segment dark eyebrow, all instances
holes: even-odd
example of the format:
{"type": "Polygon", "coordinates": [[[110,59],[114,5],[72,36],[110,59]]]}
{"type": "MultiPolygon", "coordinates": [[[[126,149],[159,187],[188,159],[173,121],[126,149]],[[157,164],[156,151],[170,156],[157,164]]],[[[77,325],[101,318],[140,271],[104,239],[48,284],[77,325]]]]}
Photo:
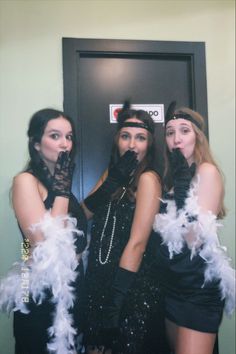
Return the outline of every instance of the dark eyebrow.
{"type": "Polygon", "coordinates": [[[146,132],[140,132],[135,135],[141,135],[146,136],[148,135],[144,133],[146,132]]]}
{"type": "Polygon", "coordinates": [[[125,130],[123,130],[119,133],[121,134],[126,133],[126,134],[130,134],[130,132],[125,130]]]}
{"type": "MultiPolygon", "coordinates": [[[[121,133],[125,132],[126,133],[131,134],[131,132],[127,130],[125,130],[125,128],[123,128],[124,130],[121,131],[121,133]]],[[[145,130],[144,132],[140,132],[136,134],[145,134],[145,130]]],[[[129,128],[129,127],[128,126],[128,128],[129,128]]]]}

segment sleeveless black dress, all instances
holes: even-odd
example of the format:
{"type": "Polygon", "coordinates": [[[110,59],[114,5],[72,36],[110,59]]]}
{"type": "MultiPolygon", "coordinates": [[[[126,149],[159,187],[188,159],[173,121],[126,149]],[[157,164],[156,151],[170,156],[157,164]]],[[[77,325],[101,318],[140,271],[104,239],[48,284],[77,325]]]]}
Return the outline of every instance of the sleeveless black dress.
{"type": "MultiPolygon", "coordinates": [[[[106,302],[110,292],[115,273],[119,265],[121,255],[129,239],[135,208],[135,203],[131,202],[125,194],[120,202],[113,201],[110,205],[110,215],[108,216],[109,203],[99,208],[94,217],[91,232],[91,241],[89,249],[88,265],[85,278],[88,298],[86,310],[85,345],[91,345],[102,344],[99,337],[99,332],[102,326],[103,308],[106,302]],[[103,232],[105,220],[108,224],[103,232]],[[115,227],[113,216],[116,215],[116,222],[115,227]],[[111,236],[114,230],[114,236],[111,243],[111,236]],[[104,232],[104,235],[101,246],[101,236],[104,232]],[[109,253],[107,263],[106,258],[109,253]]],[[[168,353],[166,346],[165,338],[163,317],[159,307],[159,291],[156,276],[153,270],[153,263],[156,247],[154,247],[155,237],[151,234],[143,259],[134,284],[127,295],[122,309],[120,325],[121,336],[120,345],[122,354],[159,354],[168,353]]]]}
{"type": "MultiPolygon", "coordinates": [[[[179,255],[175,253],[171,259],[167,245],[163,244],[163,240],[160,234],[156,234],[157,241],[156,266],[159,279],[163,302],[163,308],[165,312],[165,317],[178,325],[202,332],[217,333],[223,314],[224,302],[221,298],[221,293],[219,287],[220,279],[216,279],[205,283],[204,275],[206,264],[205,260],[197,253],[191,259],[191,251],[186,244],[179,255]]],[[[161,202],[160,213],[166,213],[166,203],[161,202]]],[[[173,199],[173,195],[167,194],[163,196],[167,200],[173,199]]]]}
{"type": "MultiPolygon", "coordinates": [[[[15,354],[48,354],[47,345],[49,338],[47,330],[53,324],[53,314],[55,310],[55,305],[50,300],[52,296],[48,289],[46,298],[40,305],[36,305],[31,299],[28,305],[30,311],[28,314],[24,314],[19,311],[14,312],[14,316],[13,327],[15,339],[15,354]]],[[[74,328],[76,328],[78,334],[83,331],[84,323],[84,317],[85,313],[84,309],[85,303],[84,271],[82,259],[76,269],[78,275],[74,285],[76,295],[76,299],[72,311],[74,323],[74,328]]],[[[84,213],[75,196],[71,194],[68,211],[69,214],[77,219],[77,225],[78,229],[84,232],[84,236],[78,236],[76,242],[75,242],[77,255],[78,254],[82,253],[87,244],[87,240],[86,236],[87,232],[87,221],[84,213]]],[[[45,207],[48,211],[52,207],[55,196],[49,191],[46,199],[44,202],[45,207]]]]}

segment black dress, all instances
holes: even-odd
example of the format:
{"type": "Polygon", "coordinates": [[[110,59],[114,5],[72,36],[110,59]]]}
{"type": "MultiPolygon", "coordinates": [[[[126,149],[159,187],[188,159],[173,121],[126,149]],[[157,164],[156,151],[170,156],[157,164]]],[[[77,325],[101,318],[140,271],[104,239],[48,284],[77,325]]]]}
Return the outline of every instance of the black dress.
{"type": "MultiPolygon", "coordinates": [[[[109,295],[116,270],[118,268],[121,255],[129,239],[135,208],[135,203],[131,202],[126,194],[119,202],[115,201],[109,203],[99,208],[94,217],[91,232],[91,241],[89,249],[88,266],[85,279],[86,283],[88,299],[86,311],[86,316],[85,345],[95,345],[100,343],[99,332],[102,325],[103,309],[109,295]],[[101,244],[101,235],[104,234],[101,244]],[[107,224],[104,228],[104,226],[107,219],[107,224]],[[114,220],[114,215],[116,218],[116,223],[114,220]],[[108,214],[109,207],[111,208],[108,214]]],[[[159,291],[155,273],[153,271],[153,261],[155,258],[155,251],[153,234],[151,234],[143,259],[134,284],[127,295],[122,310],[120,324],[121,337],[120,342],[121,350],[122,354],[153,354],[167,353],[163,321],[163,318],[159,308],[159,291]]]]}
{"type": "MultiPolygon", "coordinates": [[[[37,305],[30,299],[28,306],[30,311],[29,314],[24,314],[19,311],[14,312],[14,320],[13,325],[15,340],[15,354],[48,354],[47,345],[49,338],[47,330],[53,324],[53,314],[55,310],[55,305],[50,301],[52,296],[49,289],[46,293],[47,295],[45,300],[42,304],[37,305]]],[[[77,330],[78,334],[83,331],[85,310],[84,312],[85,299],[84,276],[83,262],[81,260],[76,270],[78,275],[74,285],[76,295],[76,299],[72,311],[74,324],[73,325],[77,330]]],[[[78,229],[84,232],[84,236],[78,236],[75,243],[77,255],[78,254],[82,253],[86,246],[87,242],[86,233],[87,235],[87,221],[83,211],[75,197],[71,194],[68,211],[70,215],[77,219],[77,225],[78,229]]],[[[46,199],[44,202],[45,207],[48,211],[52,206],[54,201],[54,195],[49,191],[46,199]]]]}
{"type": "MultiPolygon", "coordinates": [[[[165,317],[178,325],[202,332],[217,333],[222,319],[224,304],[219,286],[221,279],[215,279],[206,282],[204,277],[206,266],[206,262],[199,254],[201,249],[191,258],[191,250],[186,243],[179,254],[174,254],[171,259],[170,254],[167,244],[163,244],[162,234],[156,234],[158,244],[156,256],[156,261],[157,273],[161,285],[160,289],[162,294],[163,304],[163,308],[165,312],[165,317]]],[[[166,208],[167,204],[162,202],[160,209],[160,213],[166,213],[166,208]]],[[[166,194],[164,198],[174,203],[173,196],[166,194]]]]}

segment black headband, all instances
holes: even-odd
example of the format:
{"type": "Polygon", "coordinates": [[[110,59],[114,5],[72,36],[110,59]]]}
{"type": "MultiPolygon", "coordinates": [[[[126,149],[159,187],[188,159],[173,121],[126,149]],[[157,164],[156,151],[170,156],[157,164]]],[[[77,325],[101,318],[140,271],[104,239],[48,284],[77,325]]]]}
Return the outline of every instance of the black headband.
{"type": "Polygon", "coordinates": [[[201,124],[193,118],[190,114],[180,111],[178,112],[180,113],[174,113],[176,106],[176,101],[172,101],[174,102],[171,102],[167,110],[165,117],[165,127],[170,120],[180,119],[184,119],[189,121],[196,125],[201,131],[202,129],[201,124]]]}
{"type": "Polygon", "coordinates": [[[141,123],[137,122],[133,122],[125,121],[124,123],[119,126],[119,130],[120,129],[124,127],[133,127],[146,129],[148,131],[152,134],[154,133],[154,130],[149,126],[145,123],[143,122],[141,123]]]}
{"type": "Polygon", "coordinates": [[[174,114],[170,117],[169,118],[165,123],[165,125],[171,120],[180,119],[184,119],[189,121],[196,125],[200,130],[202,129],[200,123],[195,120],[192,116],[188,114],[183,112],[183,113],[174,114]]]}

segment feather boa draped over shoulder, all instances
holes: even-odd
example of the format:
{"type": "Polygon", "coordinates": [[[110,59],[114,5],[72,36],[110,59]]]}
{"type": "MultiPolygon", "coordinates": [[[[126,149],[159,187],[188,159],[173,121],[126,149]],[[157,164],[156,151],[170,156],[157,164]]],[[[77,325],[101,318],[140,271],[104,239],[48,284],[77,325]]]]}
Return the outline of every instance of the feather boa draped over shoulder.
{"type": "Polygon", "coordinates": [[[217,234],[218,228],[222,226],[218,221],[215,215],[210,211],[206,212],[202,211],[198,203],[197,192],[200,180],[198,175],[198,179],[192,184],[185,202],[185,207],[177,211],[174,200],[162,200],[167,206],[165,214],[156,214],[153,227],[156,232],[160,233],[164,244],[168,247],[170,260],[176,254],[182,253],[183,246],[187,244],[191,254],[191,259],[198,253],[206,263],[204,278],[206,283],[215,279],[219,279],[222,299],[225,299],[225,311],[227,315],[231,315],[235,308],[235,271],[230,265],[230,260],[228,256],[226,247],[221,246],[217,234]],[[189,240],[190,236],[191,242],[189,240]]]}
{"type": "Polygon", "coordinates": [[[76,269],[78,265],[75,248],[75,236],[84,234],[76,228],[77,220],[67,215],[55,217],[51,217],[50,213],[46,213],[42,220],[38,223],[31,226],[32,231],[41,230],[45,240],[43,242],[39,242],[33,250],[32,254],[27,262],[14,263],[12,268],[8,274],[0,283],[0,310],[8,312],[20,310],[23,313],[30,313],[27,304],[27,297],[31,297],[34,302],[39,305],[44,300],[46,295],[45,291],[49,289],[52,294],[52,302],[55,303],[55,310],[53,324],[48,330],[51,340],[48,344],[48,349],[50,353],[63,354],[72,354],[74,346],[74,338],[76,331],[73,327],[73,321],[69,309],[73,307],[74,297],[74,290],[71,284],[76,279],[77,275],[76,269]]]}

